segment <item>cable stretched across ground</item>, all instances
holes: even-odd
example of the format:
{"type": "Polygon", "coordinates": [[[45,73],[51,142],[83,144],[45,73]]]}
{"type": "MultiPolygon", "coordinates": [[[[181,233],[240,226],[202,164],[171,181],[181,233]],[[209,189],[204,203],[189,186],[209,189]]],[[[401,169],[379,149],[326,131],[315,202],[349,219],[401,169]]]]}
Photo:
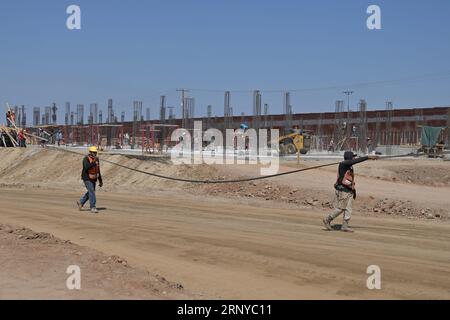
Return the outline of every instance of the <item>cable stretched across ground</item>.
{"type": "MultiPolygon", "coordinates": [[[[143,174],[156,177],[162,179],[180,182],[200,184],[213,184],[236,183],[247,182],[266,179],[287,175],[293,174],[305,171],[317,169],[332,166],[337,165],[341,162],[336,162],[314,166],[306,168],[298,169],[280,173],[270,175],[254,177],[238,179],[224,180],[204,180],[186,179],[174,177],[166,176],[155,173],[145,171],[127,166],[106,159],[102,159],[102,162],[108,163],[112,165],[143,174]]],[[[84,156],[83,154],[74,151],[56,147],[50,146],[46,147],[50,149],[74,154],[84,156]]],[[[388,159],[405,157],[418,156],[418,154],[411,153],[403,155],[389,156],[380,157],[380,159],[388,159]]]]}

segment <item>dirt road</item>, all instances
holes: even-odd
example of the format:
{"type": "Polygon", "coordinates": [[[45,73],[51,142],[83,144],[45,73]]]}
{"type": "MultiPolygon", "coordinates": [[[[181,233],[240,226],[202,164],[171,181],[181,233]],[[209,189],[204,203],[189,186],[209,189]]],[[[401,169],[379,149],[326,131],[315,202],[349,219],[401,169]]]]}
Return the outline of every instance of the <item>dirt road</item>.
{"type": "Polygon", "coordinates": [[[377,298],[438,298],[450,299],[450,224],[379,217],[375,218],[355,216],[351,223],[357,232],[353,234],[323,231],[320,224],[322,213],[267,206],[261,201],[246,205],[233,200],[185,194],[178,190],[148,193],[99,192],[99,207],[105,208],[97,215],[75,210],[74,201],[79,195],[79,191],[36,189],[26,186],[18,189],[0,188],[0,222],[26,226],[36,231],[49,232],[60,238],[112,255],[122,256],[131,264],[180,283],[187,289],[210,298],[281,299],[330,298],[334,299],[377,298]],[[368,265],[379,265],[382,273],[382,290],[367,290],[366,285],[368,265]]]}

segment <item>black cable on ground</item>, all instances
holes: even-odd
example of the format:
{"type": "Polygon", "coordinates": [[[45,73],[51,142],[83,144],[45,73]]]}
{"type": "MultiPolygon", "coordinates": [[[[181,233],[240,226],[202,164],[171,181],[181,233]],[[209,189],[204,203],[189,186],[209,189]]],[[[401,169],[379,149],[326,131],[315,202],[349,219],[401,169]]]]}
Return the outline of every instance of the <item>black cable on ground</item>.
{"type": "MultiPolygon", "coordinates": [[[[266,179],[292,174],[305,171],[317,169],[334,165],[338,165],[341,161],[337,162],[314,166],[312,167],[304,168],[271,175],[255,177],[239,179],[225,180],[202,180],[186,179],[167,176],[162,175],[145,171],[138,169],[129,167],[106,159],[102,159],[102,162],[108,163],[125,169],[155,177],[159,178],[173,181],[190,183],[203,184],[213,184],[236,183],[247,182],[266,179]]],[[[84,155],[77,152],[65,149],[49,146],[47,148],[55,150],[74,154],[84,156],[84,155]]],[[[418,154],[409,153],[411,154],[392,156],[379,157],[383,159],[397,158],[415,156],[418,154]]]]}

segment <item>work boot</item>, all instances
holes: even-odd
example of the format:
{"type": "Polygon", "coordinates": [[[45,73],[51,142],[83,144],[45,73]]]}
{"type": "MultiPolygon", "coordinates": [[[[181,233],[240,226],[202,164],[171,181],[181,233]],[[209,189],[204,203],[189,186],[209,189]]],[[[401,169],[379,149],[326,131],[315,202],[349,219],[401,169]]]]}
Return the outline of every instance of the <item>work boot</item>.
{"type": "Polygon", "coordinates": [[[344,221],[341,228],[341,231],[346,232],[353,232],[355,231],[348,226],[348,221],[344,221]]]}
{"type": "Polygon", "coordinates": [[[95,208],[91,208],[91,213],[98,213],[99,212],[97,208],[93,207],[95,208]]]}
{"type": "Polygon", "coordinates": [[[82,207],[83,207],[79,201],[76,202],[76,203],[79,210],[80,211],[82,211],[82,207]]]}
{"type": "Polygon", "coordinates": [[[331,220],[330,216],[327,216],[329,217],[323,219],[323,223],[326,228],[328,231],[332,231],[333,229],[331,225],[332,218],[331,220]]]}

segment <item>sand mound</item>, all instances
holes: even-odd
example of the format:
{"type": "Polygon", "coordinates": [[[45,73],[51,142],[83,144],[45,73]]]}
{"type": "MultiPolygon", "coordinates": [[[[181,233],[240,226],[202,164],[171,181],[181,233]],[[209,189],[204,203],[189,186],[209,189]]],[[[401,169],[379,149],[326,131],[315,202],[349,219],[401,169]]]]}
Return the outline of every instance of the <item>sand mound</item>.
{"type": "MultiPolygon", "coordinates": [[[[70,185],[81,185],[81,164],[83,156],[49,149],[30,148],[28,149],[0,149],[0,185],[5,186],[19,187],[25,185],[39,187],[58,187],[70,185]]],[[[211,167],[204,165],[199,166],[179,165],[171,164],[170,159],[158,158],[149,158],[145,160],[134,158],[130,156],[114,155],[104,155],[99,158],[109,160],[129,167],[173,177],[197,179],[211,178],[215,172],[211,167]]],[[[132,189],[160,189],[177,187],[182,188],[188,185],[166,180],[132,171],[103,162],[101,166],[106,189],[115,189],[119,188],[132,189]]]]}

